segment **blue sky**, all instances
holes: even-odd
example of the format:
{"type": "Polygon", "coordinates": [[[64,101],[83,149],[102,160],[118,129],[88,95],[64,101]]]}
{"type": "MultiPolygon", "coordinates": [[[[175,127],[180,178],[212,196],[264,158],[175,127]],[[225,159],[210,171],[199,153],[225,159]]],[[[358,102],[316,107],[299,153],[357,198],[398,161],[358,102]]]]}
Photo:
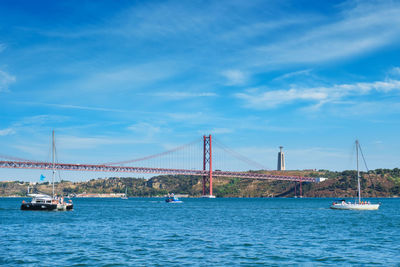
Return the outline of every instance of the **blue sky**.
{"type": "MultiPolygon", "coordinates": [[[[349,160],[354,141],[357,137],[362,145],[370,168],[399,168],[400,148],[399,136],[400,124],[400,1],[233,1],[0,1],[0,154],[30,159],[49,160],[51,129],[56,130],[59,159],[64,162],[95,163],[126,160],[164,151],[210,133],[224,144],[271,169],[276,167],[278,146],[285,146],[287,169],[307,169],[311,168],[337,170],[352,169],[355,161],[349,160]]],[[[40,172],[1,169],[0,180],[32,179],[40,172]]],[[[66,179],[80,180],[109,174],[68,173],[66,179]]]]}

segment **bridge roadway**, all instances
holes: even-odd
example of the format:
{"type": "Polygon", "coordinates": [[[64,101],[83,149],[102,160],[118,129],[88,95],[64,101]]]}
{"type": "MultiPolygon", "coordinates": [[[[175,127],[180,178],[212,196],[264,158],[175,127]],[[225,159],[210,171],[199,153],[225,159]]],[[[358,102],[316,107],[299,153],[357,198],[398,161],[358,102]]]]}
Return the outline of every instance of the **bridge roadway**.
{"type": "MultiPolygon", "coordinates": [[[[118,172],[139,173],[162,174],[181,175],[204,176],[208,176],[210,171],[197,170],[175,169],[158,168],[138,167],[120,166],[98,165],[76,164],[55,163],[54,168],[58,170],[85,171],[104,172],[118,172]]],[[[266,180],[281,180],[303,182],[319,182],[318,178],[295,176],[276,175],[264,174],[249,172],[216,171],[212,171],[212,177],[232,177],[253,179],[266,180]]],[[[10,161],[0,161],[0,168],[29,169],[39,169],[52,170],[53,164],[49,162],[32,162],[10,161]]]]}

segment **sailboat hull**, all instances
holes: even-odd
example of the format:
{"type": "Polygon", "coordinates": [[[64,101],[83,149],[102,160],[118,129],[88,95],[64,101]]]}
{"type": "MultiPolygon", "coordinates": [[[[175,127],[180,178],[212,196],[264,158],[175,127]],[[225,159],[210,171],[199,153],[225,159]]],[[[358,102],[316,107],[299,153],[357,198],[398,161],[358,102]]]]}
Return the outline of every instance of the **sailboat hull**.
{"type": "Polygon", "coordinates": [[[380,206],[379,204],[351,204],[345,203],[347,204],[333,204],[329,207],[332,209],[343,210],[378,210],[380,206]]]}

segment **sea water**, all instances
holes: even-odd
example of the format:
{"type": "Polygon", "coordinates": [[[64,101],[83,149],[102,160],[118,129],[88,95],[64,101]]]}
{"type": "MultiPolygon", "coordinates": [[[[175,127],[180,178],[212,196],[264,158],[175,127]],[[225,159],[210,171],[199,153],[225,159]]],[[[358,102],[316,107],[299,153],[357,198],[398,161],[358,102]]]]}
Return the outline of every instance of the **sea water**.
{"type": "Polygon", "coordinates": [[[220,199],[183,199],[183,204],[170,204],[159,198],[101,199],[74,199],[74,210],[68,212],[20,211],[21,198],[0,198],[0,265],[9,266],[155,266],[172,266],[279,265],[374,265],[395,266],[400,264],[400,199],[379,199],[383,206],[377,211],[365,211],[333,210],[329,209],[332,199],[272,199],[267,198],[247,199],[230,198],[220,199]]]}

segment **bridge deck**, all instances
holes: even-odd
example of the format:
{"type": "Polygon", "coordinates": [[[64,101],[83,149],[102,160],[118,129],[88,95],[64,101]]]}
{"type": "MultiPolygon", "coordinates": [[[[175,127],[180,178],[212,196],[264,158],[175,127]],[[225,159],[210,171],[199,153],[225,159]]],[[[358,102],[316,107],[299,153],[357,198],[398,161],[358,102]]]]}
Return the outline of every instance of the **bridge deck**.
{"type": "MultiPolygon", "coordinates": [[[[163,174],[181,175],[204,176],[208,176],[209,171],[197,170],[175,169],[158,168],[138,167],[121,166],[99,165],[75,164],[56,163],[54,166],[56,170],[86,171],[103,172],[119,172],[140,173],[163,174]]],[[[257,173],[247,172],[216,171],[215,171],[211,173],[217,177],[233,177],[266,180],[280,180],[304,182],[317,182],[317,178],[296,176],[274,175],[257,173]]],[[[48,170],[53,168],[53,164],[49,162],[31,162],[9,161],[0,161],[0,168],[32,169],[44,169],[48,170]]]]}

